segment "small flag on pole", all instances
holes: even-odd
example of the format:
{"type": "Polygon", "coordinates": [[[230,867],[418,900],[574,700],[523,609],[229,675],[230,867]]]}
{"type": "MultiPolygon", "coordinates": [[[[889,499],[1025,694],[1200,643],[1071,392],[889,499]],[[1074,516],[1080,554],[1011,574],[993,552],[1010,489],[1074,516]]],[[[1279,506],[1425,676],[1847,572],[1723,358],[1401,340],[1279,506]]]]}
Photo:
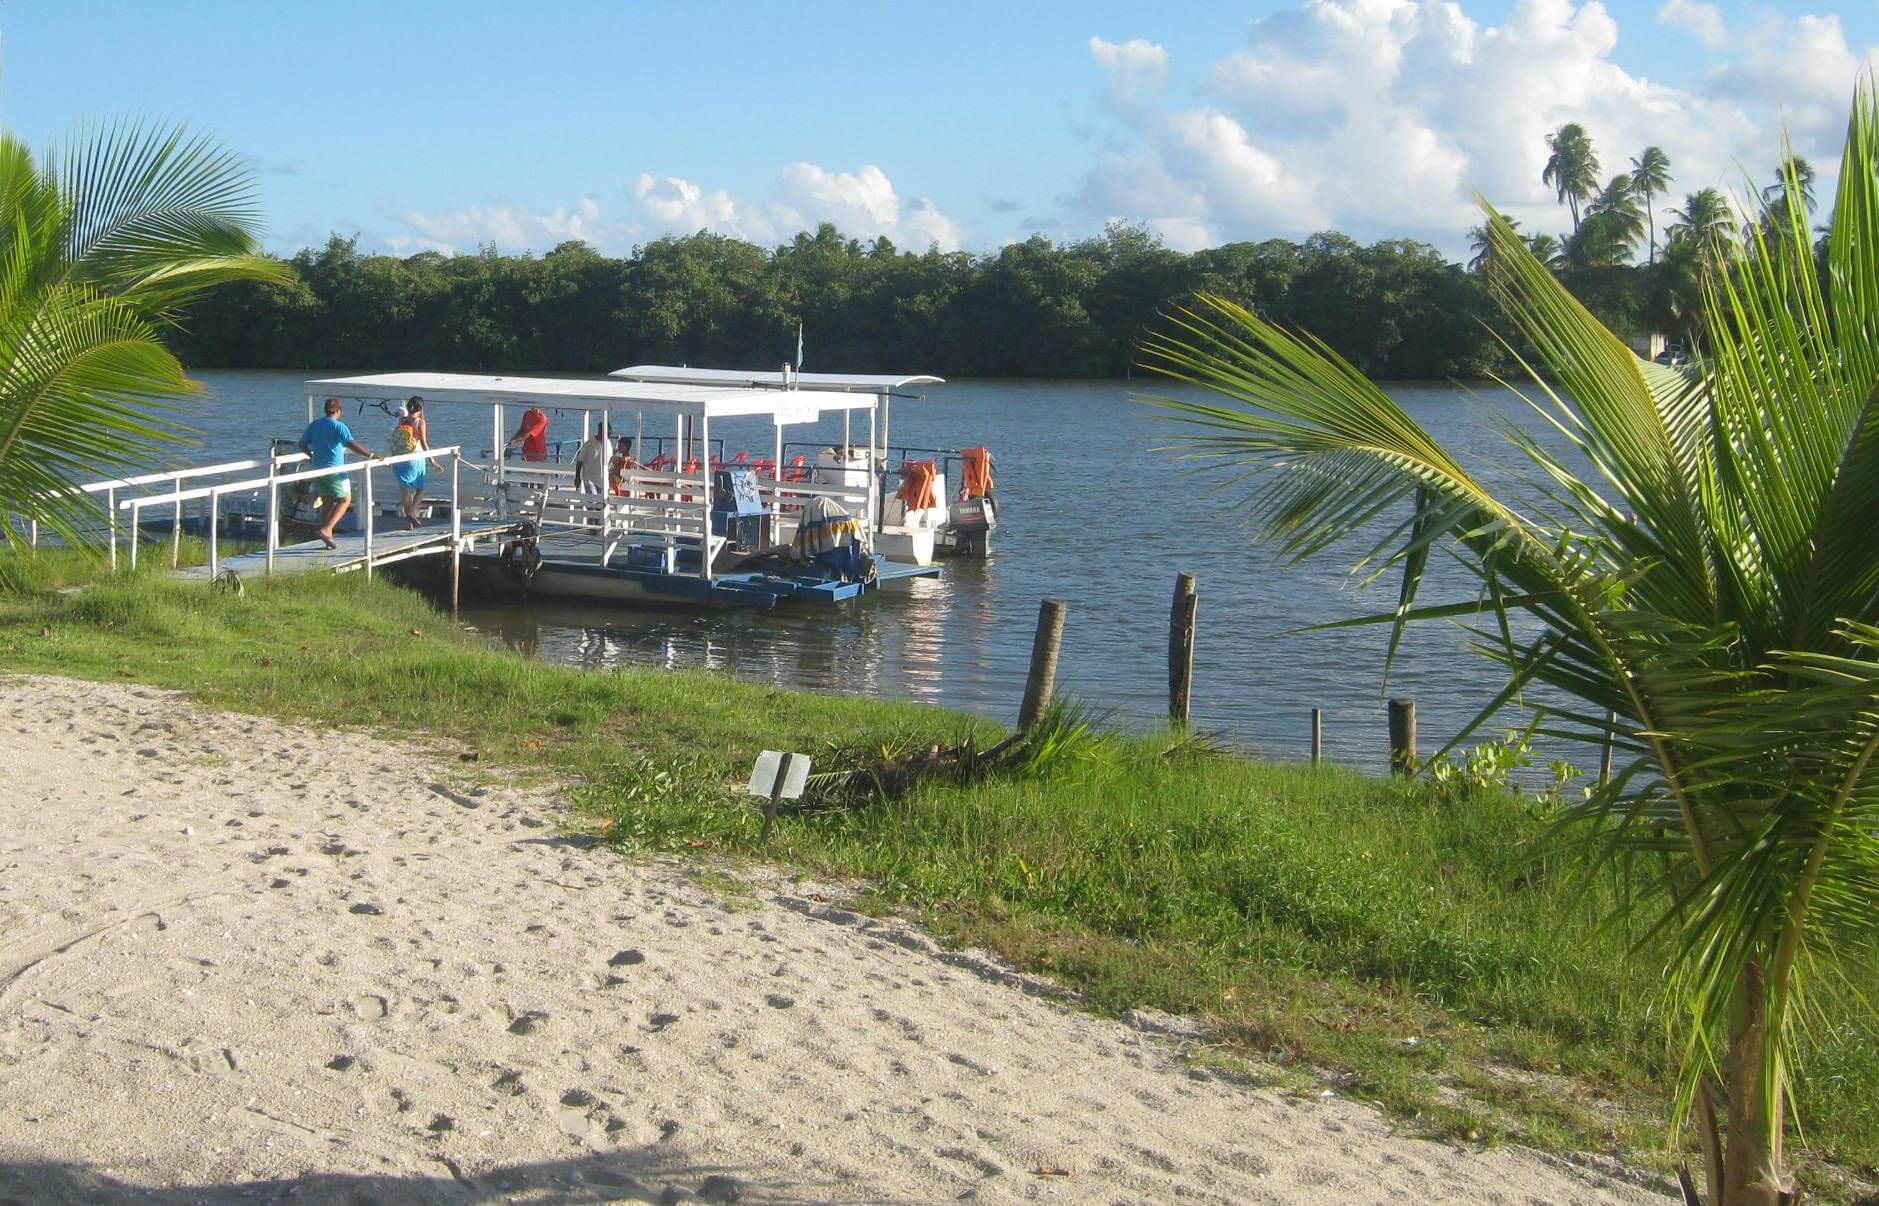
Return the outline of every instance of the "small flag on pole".
{"type": "Polygon", "coordinates": [[[796,358],[795,367],[799,373],[802,367],[804,351],[803,346],[803,326],[799,319],[798,338],[796,352],[796,358]]]}

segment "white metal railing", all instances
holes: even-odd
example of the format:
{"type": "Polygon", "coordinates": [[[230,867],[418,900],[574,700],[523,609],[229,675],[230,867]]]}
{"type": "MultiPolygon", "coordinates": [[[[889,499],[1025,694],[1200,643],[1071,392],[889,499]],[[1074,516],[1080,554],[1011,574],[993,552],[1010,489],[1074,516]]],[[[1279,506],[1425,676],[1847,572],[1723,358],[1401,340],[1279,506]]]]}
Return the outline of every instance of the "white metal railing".
{"type": "MultiPolygon", "coordinates": [[[[168,494],[143,496],[117,502],[115,508],[129,511],[130,530],[137,532],[142,507],[167,503],[179,508],[186,501],[201,498],[209,499],[209,570],[212,580],[219,572],[218,521],[222,496],[267,490],[266,543],[266,569],[271,575],[279,545],[279,487],[323,478],[361,473],[365,572],[370,578],[374,559],[374,532],[375,512],[372,481],[372,470],[425,459],[451,458],[451,518],[453,543],[461,543],[460,478],[461,446],[451,446],[388,456],[369,458],[340,465],[282,474],[274,471],[279,464],[308,459],[304,454],[289,454],[272,460],[268,476],[174,491],[168,494]]],[[[137,541],[133,538],[130,547],[130,563],[134,570],[137,560],[137,541]]]]}
{"type": "MultiPolygon", "coordinates": [[[[119,491],[180,482],[205,477],[225,475],[263,467],[272,467],[307,460],[307,454],[296,452],[263,459],[250,459],[107,479],[81,484],[75,488],[78,493],[105,496],[105,515],[111,568],[115,570],[117,563],[117,495],[119,491]]],[[[179,560],[183,513],[181,501],[174,504],[172,539],[172,566],[179,560]]],[[[37,521],[29,521],[29,545],[37,547],[38,527],[37,521]]],[[[132,542],[136,541],[136,528],[132,529],[132,542]]]]}

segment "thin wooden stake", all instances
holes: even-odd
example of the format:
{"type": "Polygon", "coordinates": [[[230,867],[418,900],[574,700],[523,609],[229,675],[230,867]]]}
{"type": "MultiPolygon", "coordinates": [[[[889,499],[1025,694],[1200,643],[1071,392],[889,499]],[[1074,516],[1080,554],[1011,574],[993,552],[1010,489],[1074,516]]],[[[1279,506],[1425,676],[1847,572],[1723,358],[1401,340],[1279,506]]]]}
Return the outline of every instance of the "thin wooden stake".
{"type": "Polygon", "coordinates": [[[1025,692],[1019,718],[1020,731],[1032,727],[1048,707],[1054,692],[1054,682],[1067,606],[1062,599],[1046,597],[1041,603],[1025,692]]]}
{"type": "Polygon", "coordinates": [[[1177,575],[1170,616],[1168,662],[1169,714],[1171,722],[1178,727],[1186,726],[1191,714],[1192,675],[1197,607],[1196,578],[1192,573],[1182,572],[1177,575]]]}
{"type": "Polygon", "coordinates": [[[1401,775],[1413,774],[1418,767],[1416,705],[1414,699],[1398,697],[1390,700],[1388,706],[1390,746],[1390,764],[1393,773],[1401,775]]]}
{"type": "Polygon", "coordinates": [[[1313,707],[1311,711],[1311,765],[1315,767],[1321,764],[1323,747],[1322,708],[1313,707]]]}

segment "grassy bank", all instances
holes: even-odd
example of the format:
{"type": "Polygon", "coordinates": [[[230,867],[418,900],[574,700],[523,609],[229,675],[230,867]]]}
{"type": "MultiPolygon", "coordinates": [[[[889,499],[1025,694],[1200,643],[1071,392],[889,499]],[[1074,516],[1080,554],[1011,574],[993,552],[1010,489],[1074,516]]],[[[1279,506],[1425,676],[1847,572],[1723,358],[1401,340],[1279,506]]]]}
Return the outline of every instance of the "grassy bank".
{"type": "MultiPolygon", "coordinates": [[[[1252,1076],[1319,1092],[1325,1083],[1370,1097],[1436,1134],[1610,1151],[1656,1163],[1664,1047],[1649,953],[1627,960],[1625,935],[1592,929],[1604,886],[1579,895],[1566,868],[1535,860],[1531,842],[1544,823],[1535,802],[1491,794],[1445,803],[1344,771],[1275,766],[1170,747],[1153,736],[1095,744],[1042,777],[922,786],[894,800],[788,816],[762,847],[755,812],[730,789],[759,748],[900,747],[995,735],[992,726],[926,707],[786,692],[706,674],[629,670],[604,675],[543,666],[465,637],[413,593],[352,578],[252,584],[243,598],[127,578],[68,595],[53,590],[91,571],[63,553],[1,574],[0,668],[183,687],[207,704],[322,724],[358,724],[470,744],[487,764],[555,778],[581,803],[583,823],[630,850],[679,849],[765,857],[816,873],[864,877],[875,907],[914,914],[950,938],[981,944],[1074,986],[1105,1013],[1147,1007],[1207,1018],[1219,1039],[1207,1058],[1252,1076]]],[[[1831,1197],[1850,1197],[1833,1169],[1870,1172],[1879,1161],[1879,1030],[1869,1010],[1829,1001],[1833,1021],[1812,1031],[1801,1142],[1809,1177],[1831,1197]]]]}

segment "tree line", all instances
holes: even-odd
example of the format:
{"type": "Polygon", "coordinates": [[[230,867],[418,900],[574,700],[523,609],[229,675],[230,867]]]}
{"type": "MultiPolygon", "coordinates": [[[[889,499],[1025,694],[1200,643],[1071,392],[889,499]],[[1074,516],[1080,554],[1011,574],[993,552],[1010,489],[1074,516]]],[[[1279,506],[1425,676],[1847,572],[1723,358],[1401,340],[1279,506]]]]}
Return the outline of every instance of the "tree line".
{"type": "MultiPolygon", "coordinates": [[[[855,240],[827,224],[773,248],[707,232],[659,239],[614,258],[576,240],[542,254],[361,254],[355,239],[339,237],[285,259],[286,284],[240,282],[203,297],[170,338],[182,360],[197,367],[346,368],[600,372],[638,361],[725,367],[770,367],[794,358],[798,325],[805,331],[805,368],[835,371],[916,370],[958,377],[1119,377],[1131,374],[1142,338],[1199,292],[1222,295],[1287,328],[1310,332],[1370,376],[1391,379],[1478,378],[1510,368],[1488,288],[1494,267],[1485,228],[1474,231],[1476,254],[1464,267],[1428,244],[1394,239],[1364,245],[1340,233],[1229,244],[1190,253],[1174,252],[1142,226],[1115,223],[1096,237],[1060,244],[1041,235],[985,253],[898,250],[888,239],[855,240]]],[[[1763,199],[1761,224],[1739,228],[1734,208],[1716,188],[1691,194],[1660,233],[1654,203],[1671,185],[1671,162],[1660,148],[1648,148],[1602,186],[1598,156],[1582,126],[1570,123],[1552,135],[1544,179],[1571,213],[1569,234],[1528,236],[1529,247],[1614,331],[1629,338],[1658,331],[1692,345],[1701,329],[1702,279],[1730,262],[1746,237],[1811,209],[1813,172],[1804,160],[1790,158],[1763,199]]]]}

